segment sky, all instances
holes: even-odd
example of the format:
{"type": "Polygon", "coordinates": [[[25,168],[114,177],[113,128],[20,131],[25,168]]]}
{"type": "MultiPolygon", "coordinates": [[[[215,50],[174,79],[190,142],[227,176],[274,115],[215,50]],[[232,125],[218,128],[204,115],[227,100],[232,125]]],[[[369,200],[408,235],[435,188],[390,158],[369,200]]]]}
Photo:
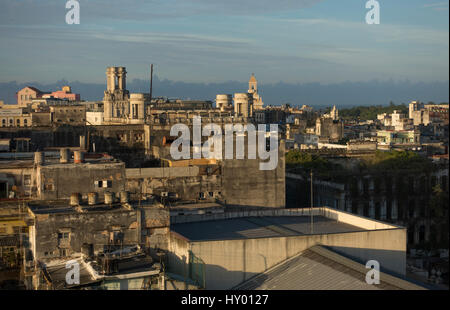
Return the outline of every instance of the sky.
{"type": "Polygon", "coordinates": [[[66,0],[0,0],[0,82],[29,82],[52,83],[61,79],[91,83],[105,83],[105,69],[109,66],[126,66],[129,79],[148,79],[150,62],[155,64],[155,74],[161,79],[191,83],[218,83],[228,81],[247,82],[251,73],[255,73],[260,83],[333,83],[378,81],[444,82],[449,80],[449,2],[437,0],[380,0],[380,25],[365,24],[366,0],[146,0],[80,0],[80,25],[69,25],[65,23],[66,0]]]}

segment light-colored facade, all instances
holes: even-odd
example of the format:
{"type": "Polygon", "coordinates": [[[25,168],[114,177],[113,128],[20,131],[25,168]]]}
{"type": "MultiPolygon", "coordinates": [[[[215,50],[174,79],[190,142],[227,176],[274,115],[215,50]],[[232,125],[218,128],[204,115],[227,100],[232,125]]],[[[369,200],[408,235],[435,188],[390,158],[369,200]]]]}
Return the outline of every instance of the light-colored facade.
{"type": "Polygon", "coordinates": [[[235,93],[234,96],[234,108],[235,116],[248,117],[252,117],[253,113],[253,98],[252,94],[248,93],[235,93]]]}
{"type": "Polygon", "coordinates": [[[32,126],[32,121],[31,114],[25,113],[24,114],[23,109],[17,108],[15,109],[0,109],[0,126],[3,127],[28,127],[32,126]]]}
{"type": "Polygon", "coordinates": [[[378,144],[388,145],[401,144],[420,144],[420,132],[417,130],[405,130],[401,131],[397,130],[377,130],[377,140],[378,144]]]}
{"type": "Polygon", "coordinates": [[[262,109],[264,104],[261,97],[258,93],[258,83],[253,73],[251,77],[249,80],[249,86],[248,93],[252,95],[253,99],[253,109],[256,110],[262,109]]]}
{"type": "Polygon", "coordinates": [[[102,125],[103,123],[103,112],[101,111],[87,111],[86,114],[86,121],[87,125],[102,125]]]}
{"type": "Polygon", "coordinates": [[[17,92],[16,97],[17,95],[17,106],[20,107],[27,107],[31,105],[33,99],[39,98],[43,98],[42,97],[45,93],[34,87],[28,86],[27,86],[17,92]]]}

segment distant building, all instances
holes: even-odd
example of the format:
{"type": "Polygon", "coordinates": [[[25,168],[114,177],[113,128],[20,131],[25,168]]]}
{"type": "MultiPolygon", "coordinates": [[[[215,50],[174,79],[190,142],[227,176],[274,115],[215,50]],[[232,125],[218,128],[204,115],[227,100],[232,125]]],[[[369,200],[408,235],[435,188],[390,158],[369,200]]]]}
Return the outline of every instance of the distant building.
{"type": "Polygon", "coordinates": [[[26,107],[32,104],[32,99],[41,98],[46,93],[34,87],[28,86],[27,86],[20,90],[16,93],[17,99],[17,103],[18,107],[26,107]]]}
{"type": "Polygon", "coordinates": [[[253,100],[253,106],[254,110],[257,110],[262,109],[264,104],[261,97],[258,93],[258,83],[255,77],[254,73],[252,73],[252,75],[249,80],[249,86],[248,93],[251,94],[252,94],[253,100]]]}
{"type": "Polygon", "coordinates": [[[315,134],[321,138],[328,139],[331,141],[338,141],[344,137],[344,123],[340,120],[335,120],[330,117],[320,117],[316,119],[315,134]]]}
{"type": "Polygon", "coordinates": [[[0,109],[0,126],[3,127],[30,127],[32,124],[32,119],[31,114],[27,113],[24,112],[24,109],[20,108],[15,108],[17,109],[0,109]]]}
{"type": "Polygon", "coordinates": [[[103,112],[101,111],[87,111],[86,114],[86,121],[87,125],[103,125],[103,112]]]}
{"type": "Polygon", "coordinates": [[[63,86],[62,89],[63,90],[51,92],[52,93],[43,95],[43,98],[49,98],[54,97],[52,98],[66,99],[70,101],[80,101],[80,94],[72,93],[71,91],[71,87],[69,86],[63,86]]]}
{"type": "Polygon", "coordinates": [[[415,129],[411,130],[377,130],[377,138],[378,144],[387,145],[410,144],[416,144],[414,145],[420,144],[420,131],[415,129]]]}

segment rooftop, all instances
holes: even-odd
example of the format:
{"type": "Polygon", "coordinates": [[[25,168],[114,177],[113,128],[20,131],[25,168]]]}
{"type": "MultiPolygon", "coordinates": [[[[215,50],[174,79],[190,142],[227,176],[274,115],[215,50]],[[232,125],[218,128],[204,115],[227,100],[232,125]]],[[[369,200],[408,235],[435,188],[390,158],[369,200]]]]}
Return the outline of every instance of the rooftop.
{"type": "MultiPolygon", "coordinates": [[[[170,229],[191,240],[200,241],[226,239],[224,240],[235,239],[260,238],[275,237],[294,236],[311,234],[310,216],[265,216],[261,217],[247,217],[228,219],[209,221],[173,224],[170,229]]],[[[364,229],[318,215],[314,216],[313,225],[313,234],[322,234],[363,231],[364,229]]]]}
{"type": "Polygon", "coordinates": [[[121,203],[117,202],[110,205],[109,204],[105,204],[101,201],[94,205],[88,205],[87,203],[77,206],[71,206],[69,199],[59,199],[61,200],[31,201],[27,203],[31,211],[35,214],[54,214],[61,213],[65,214],[72,213],[104,212],[121,211],[130,210],[124,207],[121,203]]]}
{"type": "Polygon", "coordinates": [[[415,290],[424,289],[423,287],[416,285],[403,279],[380,272],[380,284],[367,284],[366,279],[367,268],[363,265],[340,255],[321,246],[314,246],[286,260],[264,272],[235,287],[234,289],[243,290],[406,290],[415,290]]]}

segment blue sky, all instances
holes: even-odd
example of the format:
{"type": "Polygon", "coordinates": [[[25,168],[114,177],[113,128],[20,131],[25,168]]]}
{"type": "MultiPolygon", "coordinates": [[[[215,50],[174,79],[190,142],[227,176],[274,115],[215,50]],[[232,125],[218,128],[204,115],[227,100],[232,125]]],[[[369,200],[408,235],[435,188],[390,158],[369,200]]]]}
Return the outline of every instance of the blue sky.
{"type": "Polygon", "coordinates": [[[133,0],[79,0],[81,11],[81,25],[69,25],[65,24],[65,0],[2,0],[0,6],[0,82],[16,81],[48,83],[63,79],[97,83],[104,83],[106,66],[127,66],[128,78],[147,78],[149,63],[155,63],[155,72],[159,78],[177,81],[209,83],[233,80],[245,82],[253,71],[261,83],[275,83],[279,81],[290,83],[338,83],[346,81],[403,80],[430,82],[448,80],[449,70],[449,8],[448,1],[432,0],[379,0],[381,8],[381,25],[369,25],[365,24],[366,0],[170,0],[153,1],[133,0]]]}

